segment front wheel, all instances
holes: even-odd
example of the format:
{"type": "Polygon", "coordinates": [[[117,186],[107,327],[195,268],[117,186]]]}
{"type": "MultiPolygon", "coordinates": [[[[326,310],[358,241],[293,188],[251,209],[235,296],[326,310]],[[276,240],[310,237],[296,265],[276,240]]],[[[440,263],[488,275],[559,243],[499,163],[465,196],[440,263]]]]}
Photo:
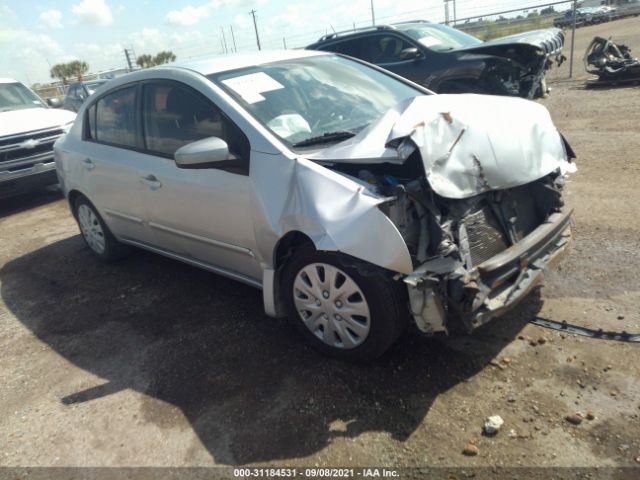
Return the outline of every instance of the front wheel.
{"type": "Polygon", "coordinates": [[[388,349],[405,329],[408,315],[406,295],[403,285],[392,279],[392,273],[378,267],[338,253],[317,251],[310,246],[305,246],[295,252],[285,267],[283,288],[290,320],[310,345],[329,356],[352,361],[367,361],[378,357],[388,349]]]}

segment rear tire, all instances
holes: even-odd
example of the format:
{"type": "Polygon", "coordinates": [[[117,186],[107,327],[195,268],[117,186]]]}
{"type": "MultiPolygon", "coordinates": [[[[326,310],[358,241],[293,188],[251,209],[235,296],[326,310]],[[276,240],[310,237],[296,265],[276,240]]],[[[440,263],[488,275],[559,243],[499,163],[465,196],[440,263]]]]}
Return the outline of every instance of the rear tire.
{"type": "Polygon", "coordinates": [[[117,241],[104,222],[95,208],[86,197],[81,196],[76,199],[74,206],[74,214],[80,228],[83,240],[93,254],[103,262],[108,263],[116,261],[124,257],[130,252],[130,248],[117,241]]]}
{"type": "Polygon", "coordinates": [[[283,292],[289,319],[298,331],[312,347],[329,356],[345,360],[362,362],[372,360],[383,354],[397,339],[406,328],[408,317],[406,292],[400,282],[393,280],[391,272],[340,253],[317,251],[310,245],[305,245],[296,250],[285,266],[283,273],[283,292]]]}

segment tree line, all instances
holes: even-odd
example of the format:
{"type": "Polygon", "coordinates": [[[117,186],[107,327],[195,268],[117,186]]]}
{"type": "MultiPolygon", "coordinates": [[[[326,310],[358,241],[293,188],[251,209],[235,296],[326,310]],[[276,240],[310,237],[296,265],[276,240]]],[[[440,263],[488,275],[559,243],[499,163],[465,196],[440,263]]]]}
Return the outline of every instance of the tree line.
{"type": "Polygon", "coordinates": [[[147,54],[140,55],[136,60],[136,64],[142,68],[147,68],[155,66],[172,62],[176,60],[176,56],[173,52],[169,51],[162,51],[154,56],[147,54]]]}
{"type": "MultiPolygon", "coordinates": [[[[75,78],[79,81],[82,81],[83,77],[89,70],[89,66],[87,62],[76,60],[70,62],[57,64],[52,67],[50,71],[51,78],[62,80],[63,85],[67,85],[69,80],[75,78]]],[[[140,55],[136,60],[136,64],[142,68],[146,68],[171,62],[176,61],[176,55],[170,51],[162,51],[154,56],[147,54],[140,55]]]]}

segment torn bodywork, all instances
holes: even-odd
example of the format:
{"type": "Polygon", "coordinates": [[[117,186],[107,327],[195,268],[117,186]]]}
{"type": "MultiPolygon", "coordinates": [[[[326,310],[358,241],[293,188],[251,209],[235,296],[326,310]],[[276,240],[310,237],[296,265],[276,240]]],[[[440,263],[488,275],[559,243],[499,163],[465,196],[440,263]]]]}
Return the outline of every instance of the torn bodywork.
{"type": "Polygon", "coordinates": [[[634,81],[640,80],[640,61],[632,56],[630,48],[626,45],[613,43],[610,39],[608,40],[601,37],[595,37],[589,45],[585,54],[584,59],[585,67],[587,72],[598,76],[598,83],[612,83],[634,81]]]}
{"type": "Polygon", "coordinates": [[[402,276],[408,290],[411,313],[418,327],[426,333],[446,332],[458,325],[469,331],[498,316],[525,297],[539,281],[545,269],[555,264],[569,249],[571,211],[564,209],[561,194],[566,174],[575,171],[574,153],[553,125],[546,108],[520,99],[464,95],[439,95],[417,98],[389,113],[379,122],[352,139],[318,153],[313,159],[358,181],[373,193],[386,198],[378,207],[395,225],[407,246],[413,265],[412,273],[402,276]],[[380,139],[382,130],[388,133],[380,139]]]}
{"type": "Polygon", "coordinates": [[[543,96],[547,93],[545,78],[546,73],[555,64],[559,67],[565,60],[562,50],[564,43],[564,35],[561,30],[553,28],[522,33],[485,42],[478,46],[468,47],[458,50],[465,53],[484,56],[485,67],[479,79],[487,93],[514,96],[531,99],[543,96]]]}

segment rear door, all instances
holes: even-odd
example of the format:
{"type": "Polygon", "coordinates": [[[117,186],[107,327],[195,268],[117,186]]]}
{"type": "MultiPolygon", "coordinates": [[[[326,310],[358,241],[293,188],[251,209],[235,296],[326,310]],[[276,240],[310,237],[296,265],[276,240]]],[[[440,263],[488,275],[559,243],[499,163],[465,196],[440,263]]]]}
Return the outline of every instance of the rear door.
{"type": "Polygon", "coordinates": [[[79,182],[91,202],[96,206],[114,234],[122,238],[151,244],[152,237],[145,223],[147,214],[141,197],[143,175],[148,169],[146,164],[149,160],[146,155],[140,153],[142,143],[136,115],[139,97],[137,84],[130,84],[102,96],[86,111],[84,139],[81,146],[80,169],[82,177],[79,182]]]}

